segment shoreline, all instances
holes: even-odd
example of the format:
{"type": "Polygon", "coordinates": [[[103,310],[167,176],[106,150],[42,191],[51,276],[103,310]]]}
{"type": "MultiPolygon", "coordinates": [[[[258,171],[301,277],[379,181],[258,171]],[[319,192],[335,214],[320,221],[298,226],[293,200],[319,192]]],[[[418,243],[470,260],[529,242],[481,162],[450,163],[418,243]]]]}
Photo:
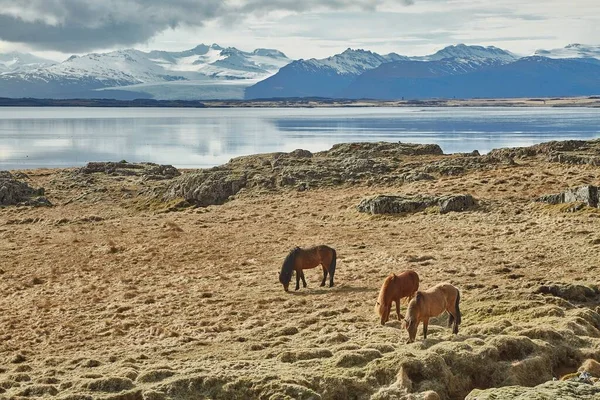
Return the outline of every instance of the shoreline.
{"type": "Polygon", "coordinates": [[[539,107],[543,108],[562,107],[586,107],[595,108],[600,107],[600,96],[580,97],[523,98],[489,99],[434,99],[412,100],[358,100],[336,99],[306,98],[243,100],[163,100],[143,99],[127,101],[123,100],[99,99],[38,99],[28,98],[20,99],[0,98],[0,107],[74,107],[123,108],[327,108],[380,107],[523,107],[539,107]]]}

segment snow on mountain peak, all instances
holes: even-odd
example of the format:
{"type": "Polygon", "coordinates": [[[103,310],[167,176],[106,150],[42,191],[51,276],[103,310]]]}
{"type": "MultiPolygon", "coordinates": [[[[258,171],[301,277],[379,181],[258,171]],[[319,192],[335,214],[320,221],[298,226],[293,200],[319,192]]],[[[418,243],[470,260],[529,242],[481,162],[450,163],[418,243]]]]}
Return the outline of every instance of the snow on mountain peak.
{"type": "Polygon", "coordinates": [[[13,51],[8,53],[0,53],[0,73],[5,72],[27,71],[42,67],[44,67],[56,64],[56,62],[51,60],[46,59],[27,53],[22,53],[13,51]]]}
{"type": "Polygon", "coordinates": [[[368,50],[349,48],[339,54],[322,59],[299,60],[297,63],[302,63],[305,67],[320,68],[327,68],[331,69],[336,73],[342,75],[358,75],[368,70],[375,68],[384,63],[407,58],[393,53],[383,56],[368,50]]]}
{"type": "Polygon", "coordinates": [[[272,49],[258,48],[253,51],[252,54],[259,56],[269,57],[280,58],[287,58],[287,56],[282,52],[278,50],[272,49]]]}
{"type": "Polygon", "coordinates": [[[574,43],[568,45],[563,48],[553,49],[549,50],[541,49],[535,51],[534,55],[538,56],[542,56],[550,58],[591,58],[600,59],[600,45],[586,45],[578,43],[574,43]]]}
{"type": "Polygon", "coordinates": [[[514,61],[520,57],[494,46],[483,47],[485,46],[472,45],[458,44],[454,45],[448,46],[431,55],[420,57],[415,57],[412,59],[427,61],[432,61],[450,58],[463,59],[471,61],[488,60],[492,60],[505,63],[514,61]]]}

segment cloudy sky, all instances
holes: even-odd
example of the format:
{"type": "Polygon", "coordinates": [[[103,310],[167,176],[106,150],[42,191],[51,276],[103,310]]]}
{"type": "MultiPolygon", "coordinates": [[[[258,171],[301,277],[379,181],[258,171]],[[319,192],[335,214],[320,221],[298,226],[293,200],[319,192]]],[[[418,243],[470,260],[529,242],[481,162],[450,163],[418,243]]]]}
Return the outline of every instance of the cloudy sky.
{"type": "Polygon", "coordinates": [[[142,49],[184,50],[202,43],[237,47],[243,50],[258,48],[276,48],[295,58],[325,57],[349,48],[365,48],[382,53],[393,52],[409,55],[420,55],[430,53],[447,45],[459,43],[493,45],[522,54],[531,54],[535,49],[562,47],[569,43],[600,44],[600,0],[289,0],[0,0],[0,53],[13,50],[34,52],[43,56],[60,59],[68,55],[130,47],[142,49]]]}

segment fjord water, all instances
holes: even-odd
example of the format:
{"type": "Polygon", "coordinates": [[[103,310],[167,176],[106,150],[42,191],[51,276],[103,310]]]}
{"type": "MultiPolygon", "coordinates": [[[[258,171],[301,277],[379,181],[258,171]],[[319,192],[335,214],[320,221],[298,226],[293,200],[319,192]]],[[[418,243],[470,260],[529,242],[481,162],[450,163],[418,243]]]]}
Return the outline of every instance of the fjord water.
{"type": "Polygon", "coordinates": [[[9,108],[0,108],[0,169],[18,169],[78,166],[91,161],[144,161],[174,165],[181,168],[198,168],[223,164],[235,156],[280,151],[288,152],[299,148],[317,151],[329,149],[334,143],[369,141],[395,141],[439,144],[445,153],[468,152],[476,149],[483,153],[495,148],[525,146],[552,140],[600,138],[600,109],[586,108],[381,108],[225,108],[221,109],[127,108],[9,108]]]}

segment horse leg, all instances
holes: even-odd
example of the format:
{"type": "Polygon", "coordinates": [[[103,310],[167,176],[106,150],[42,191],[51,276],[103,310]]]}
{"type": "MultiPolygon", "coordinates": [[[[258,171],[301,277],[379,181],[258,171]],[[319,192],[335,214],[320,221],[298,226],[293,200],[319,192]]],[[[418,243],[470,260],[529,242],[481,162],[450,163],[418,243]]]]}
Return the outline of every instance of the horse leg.
{"type": "Polygon", "coordinates": [[[301,273],[301,278],[303,285],[304,289],[305,287],[306,289],[307,285],[305,278],[303,270],[301,273]]]}
{"type": "Polygon", "coordinates": [[[327,276],[328,272],[326,267],[324,266],[322,266],[323,272],[323,278],[320,286],[322,287],[325,286],[327,276]]]}
{"type": "Polygon", "coordinates": [[[384,325],[389,319],[389,315],[391,311],[391,302],[390,304],[385,306],[384,314],[382,319],[383,323],[382,325],[384,325]]]}
{"type": "Polygon", "coordinates": [[[427,338],[427,334],[428,324],[429,318],[425,318],[423,321],[423,334],[425,340],[427,338]]]}
{"type": "Polygon", "coordinates": [[[300,281],[301,272],[300,270],[296,270],[296,285],[295,290],[298,291],[300,287],[299,283],[300,281]]]}
{"type": "Polygon", "coordinates": [[[453,326],[453,331],[452,329],[453,334],[457,334],[458,332],[458,322],[457,318],[456,311],[455,309],[451,309],[451,307],[448,307],[447,310],[449,314],[449,316],[448,327],[453,326]]]}
{"type": "Polygon", "coordinates": [[[334,285],[334,278],[335,270],[331,271],[329,271],[330,282],[329,283],[329,287],[333,287],[334,285]]]}
{"type": "Polygon", "coordinates": [[[400,300],[399,298],[396,302],[396,306],[397,316],[399,321],[403,320],[404,318],[401,313],[400,310],[400,300]]]}

